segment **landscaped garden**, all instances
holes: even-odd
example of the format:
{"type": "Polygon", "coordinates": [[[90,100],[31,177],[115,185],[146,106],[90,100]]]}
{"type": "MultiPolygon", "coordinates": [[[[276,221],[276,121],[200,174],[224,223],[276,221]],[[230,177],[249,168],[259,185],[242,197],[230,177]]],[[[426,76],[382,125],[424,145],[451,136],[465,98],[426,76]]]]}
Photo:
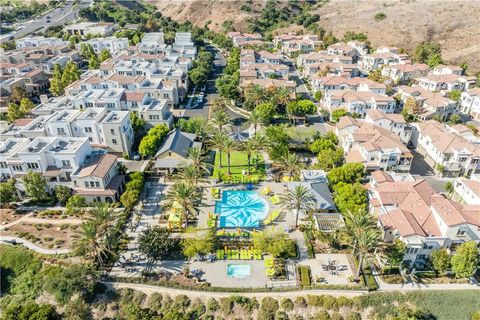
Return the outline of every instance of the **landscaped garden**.
{"type": "Polygon", "coordinates": [[[250,163],[250,175],[248,175],[248,153],[241,151],[232,151],[230,154],[230,165],[228,165],[228,158],[226,152],[216,152],[213,177],[228,182],[257,182],[265,177],[265,168],[264,159],[262,154],[252,153],[250,163]],[[220,161],[220,156],[221,158],[221,164],[220,161]],[[230,169],[230,175],[229,172],[229,167],[230,169]]]}

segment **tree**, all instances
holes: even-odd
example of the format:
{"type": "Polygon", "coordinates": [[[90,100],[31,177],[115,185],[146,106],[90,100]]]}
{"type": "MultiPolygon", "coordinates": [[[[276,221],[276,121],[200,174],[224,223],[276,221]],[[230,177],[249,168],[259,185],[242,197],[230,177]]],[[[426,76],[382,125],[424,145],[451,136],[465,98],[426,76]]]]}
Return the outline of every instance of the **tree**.
{"type": "Polygon", "coordinates": [[[374,16],[375,21],[381,21],[385,19],[386,19],[386,14],[382,12],[378,12],[380,13],[376,13],[374,16]]]}
{"type": "Polygon", "coordinates": [[[385,82],[385,78],[382,76],[381,71],[380,69],[376,69],[378,70],[371,71],[368,76],[368,80],[369,79],[376,82],[380,83],[384,83],[385,82]]]}
{"type": "Polygon", "coordinates": [[[320,101],[323,95],[322,91],[316,91],[314,95],[314,98],[317,102],[320,101]]]}
{"type": "Polygon", "coordinates": [[[249,114],[248,121],[254,128],[254,136],[257,132],[257,128],[259,127],[259,125],[263,124],[263,121],[261,113],[256,110],[254,110],[249,114]]]}
{"type": "Polygon", "coordinates": [[[92,319],[92,315],[91,314],[89,305],[81,298],[80,297],[76,297],[76,298],[72,300],[66,305],[64,314],[63,315],[65,320],[88,320],[92,319]]]}
{"type": "Polygon", "coordinates": [[[16,103],[20,102],[23,98],[27,98],[28,96],[25,87],[19,86],[20,85],[16,85],[12,88],[11,95],[11,99],[16,103]]]}
{"type": "Polygon", "coordinates": [[[122,195],[121,194],[120,201],[124,207],[128,210],[132,209],[138,202],[140,199],[140,195],[138,191],[136,190],[127,190],[122,195]]]}
{"type": "Polygon", "coordinates": [[[340,119],[342,117],[346,115],[347,115],[347,113],[345,109],[340,108],[338,109],[334,109],[336,110],[332,111],[331,119],[335,122],[338,122],[340,119]]]}
{"type": "Polygon", "coordinates": [[[431,255],[433,267],[435,271],[441,274],[443,274],[448,271],[448,270],[450,266],[450,256],[447,251],[446,249],[442,248],[441,249],[437,249],[433,251],[431,255]]]}
{"type": "Polygon", "coordinates": [[[169,128],[164,124],[160,124],[149,130],[147,134],[142,139],[139,145],[138,152],[143,156],[154,155],[156,151],[169,132],[169,128]]]}
{"type": "Polygon", "coordinates": [[[299,157],[295,154],[291,153],[287,153],[287,154],[280,158],[276,164],[274,165],[279,169],[280,175],[281,173],[283,177],[287,177],[290,179],[288,180],[293,180],[297,178],[300,174],[300,172],[303,166],[301,165],[299,157]]]}
{"type": "Polygon", "coordinates": [[[353,254],[357,256],[358,260],[357,278],[359,276],[363,266],[364,259],[368,257],[373,250],[377,247],[380,236],[372,217],[367,210],[357,211],[358,212],[347,211],[345,214],[345,226],[341,234],[342,243],[352,248],[353,254]]]}
{"type": "Polygon", "coordinates": [[[195,203],[201,199],[201,194],[198,189],[196,185],[191,185],[183,181],[176,181],[167,192],[166,197],[166,207],[172,207],[176,203],[182,208],[184,209],[184,215],[183,219],[186,224],[188,212],[194,214],[197,212],[195,207],[195,203]]]}
{"type": "Polygon", "coordinates": [[[253,139],[249,139],[242,144],[242,149],[246,154],[247,152],[247,163],[248,170],[247,172],[249,176],[251,173],[250,166],[251,168],[251,159],[253,152],[257,151],[256,141],[253,139]]]}
{"type": "Polygon", "coordinates": [[[52,73],[52,77],[50,80],[50,91],[53,95],[58,96],[62,95],[64,92],[64,86],[62,80],[62,70],[60,65],[55,63],[54,68],[52,73]]]}
{"type": "Polygon", "coordinates": [[[283,205],[283,208],[289,211],[295,211],[295,226],[298,227],[298,222],[300,211],[308,212],[315,208],[316,200],[315,196],[304,186],[295,186],[294,190],[289,190],[281,196],[281,201],[283,205]]]}
{"type": "Polygon", "coordinates": [[[223,141],[223,150],[227,155],[227,171],[228,175],[231,175],[231,153],[236,150],[237,150],[237,143],[232,139],[228,137],[223,141]]]}
{"type": "Polygon", "coordinates": [[[404,110],[413,115],[418,115],[421,111],[421,109],[417,102],[413,97],[409,97],[406,101],[404,106],[404,110]]]}
{"type": "Polygon", "coordinates": [[[9,103],[7,109],[7,116],[8,122],[12,123],[16,120],[24,117],[25,115],[21,110],[19,106],[14,103],[9,103]]]}
{"type": "Polygon", "coordinates": [[[328,176],[329,183],[333,186],[341,182],[350,183],[356,182],[360,182],[365,175],[365,169],[362,163],[346,163],[340,167],[332,169],[329,173],[328,176]]]}
{"type": "Polygon", "coordinates": [[[76,216],[82,214],[84,209],[87,205],[86,199],[82,196],[76,195],[72,195],[67,201],[66,205],[67,213],[72,214],[76,216]]]}
{"type": "Polygon", "coordinates": [[[468,277],[472,276],[476,271],[478,267],[479,261],[479,251],[477,247],[476,242],[470,241],[461,244],[453,256],[451,260],[452,270],[455,274],[457,278],[468,277]]]}
{"type": "MultiPolygon", "coordinates": [[[[281,105],[282,106],[286,106],[292,99],[292,90],[286,87],[276,87],[278,88],[274,88],[274,92],[270,95],[272,96],[271,101],[275,104],[281,105]]],[[[269,93],[268,91],[267,94],[269,93]]]]}
{"type": "Polygon", "coordinates": [[[26,175],[22,178],[25,189],[27,194],[32,200],[37,201],[48,200],[49,196],[47,192],[47,184],[45,180],[40,173],[34,172],[31,170],[29,170],[26,175]]]}
{"type": "Polygon", "coordinates": [[[296,116],[305,116],[309,114],[314,114],[316,110],[316,106],[315,105],[311,100],[306,99],[302,100],[289,102],[287,106],[287,110],[286,110],[288,114],[296,116]]]}
{"type": "Polygon", "coordinates": [[[343,149],[340,148],[332,150],[333,149],[327,149],[320,152],[319,152],[317,156],[318,164],[317,163],[318,168],[323,170],[328,171],[332,170],[333,168],[341,166],[344,160],[343,149]]]}
{"type": "Polygon", "coordinates": [[[288,247],[291,245],[290,241],[285,233],[279,230],[271,229],[266,230],[253,233],[253,244],[254,248],[261,251],[261,252],[268,253],[275,257],[280,257],[284,256],[288,254],[288,247]]]}
{"type": "Polygon", "coordinates": [[[261,124],[265,126],[269,125],[273,118],[277,113],[277,111],[275,105],[271,103],[267,102],[265,103],[261,103],[256,106],[253,112],[257,113],[260,120],[261,124]]]}
{"type": "Polygon", "coordinates": [[[92,56],[88,61],[88,68],[92,70],[99,69],[100,65],[100,62],[96,56],[92,56]]]}
{"type": "Polygon", "coordinates": [[[55,195],[59,202],[63,205],[65,205],[70,197],[71,193],[71,189],[69,187],[60,185],[57,185],[55,188],[55,195]]]}
{"type": "Polygon", "coordinates": [[[66,64],[61,77],[61,81],[64,89],[65,88],[72,83],[80,79],[80,76],[81,72],[73,61],[68,61],[66,64]]]}
{"type": "Polygon", "coordinates": [[[388,244],[384,249],[384,254],[387,260],[387,263],[391,266],[398,266],[402,263],[404,255],[406,250],[406,246],[404,242],[399,239],[395,239],[392,243],[388,244]]]}
{"type": "Polygon", "coordinates": [[[215,132],[211,138],[210,136],[209,145],[216,150],[219,154],[219,166],[221,169],[222,165],[222,154],[224,143],[224,139],[225,141],[226,137],[223,133],[219,132],[215,132]]]}
{"type": "Polygon", "coordinates": [[[445,185],[444,187],[446,192],[447,191],[450,195],[454,190],[454,186],[453,185],[449,180],[445,185]]]}
{"type": "Polygon", "coordinates": [[[77,254],[81,255],[88,261],[90,261],[96,264],[100,267],[103,267],[104,264],[109,255],[112,253],[109,248],[105,241],[104,235],[101,227],[93,220],[88,220],[83,222],[80,226],[80,237],[74,241],[74,249],[77,254]]]}
{"type": "Polygon", "coordinates": [[[30,112],[35,106],[33,102],[28,98],[23,98],[20,103],[20,107],[19,105],[20,111],[24,114],[26,114],[30,112]]]}
{"type": "Polygon", "coordinates": [[[367,192],[365,188],[359,183],[355,183],[351,184],[350,183],[340,182],[333,187],[334,193],[334,201],[340,212],[344,213],[350,211],[355,212],[365,210],[367,207],[367,192]]]}
{"type": "Polygon", "coordinates": [[[256,107],[260,104],[267,101],[268,100],[266,96],[265,89],[262,87],[258,85],[249,85],[249,86],[245,88],[244,93],[246,104],[252,104],[254,108],[255,107],[256,107]]]}
{"type": "Polygon", "coordinates": [[[2,310],[2,319],[9,320],[57,320],[61,319],[53,306],[48,304],[38,304],[32,301],[23,301],[20,303],[16,300],[11,300],[2,310]]]}
{"type": "Polygon", "coordinates": [[[4,41],[4,42],[0,44],[0,47],[4,49],[6,51],[8,51],[16,49],[16,44],[14,40],[10,40],[12,41],[4,41]]]}
{"type": "Polygon", "coordinates": [[[472,320],[480,320],[480,310],[477,311],[473,313],[472,312],[471,319],[472,320]]]}
{"type": "Polygon", "coordinates": [[[164,228],[158,226],[154,226],[147,229],[142,232],[139,237],[139,251],[147,257],[150,263],[158,261],[163,259],[167,257],[174,246],[176,242],[171,236],[171,234],[164,228]]]}
{"type": "Polygon", "coordinates": [[[459,66],[462,70],[462,74],[464,74],[465,75],[469,67],[466,61],[463,61],[459,66]]]}
{"type": "Polygon", "coordinates": [[[412,60],[416,63],[428,63],[429,59],[432,59],[431,62],[437,62],[433,60],[438,60],[439,55],[441,58],[441,50],[440,45],[436,43],[428,42],[424,41],[419,44],[414,50],[412,54],[412,60]],[[431,57],[436,56],[435,59],[431,57]]]}
{"type": "Polygon", "coordinates": [[[208,172],[208,168],[212,166],[207,162],[207,156],[203,153],[202,149],[198,147],[193,147],[195,148],[190,148],[187,153],[187,158],[186,163],[181,163],[181,167],[190,166],[191,166],[196,169],[200,176],[207,172],[208,172]]]}
{"type": "Polygon", "coordinates": [[[107,49],[103,49],[100,53],[98,58],[99,58],[100,63],[105,61],[109,59],[110,57],[111,59],[111,55],[110,53],[107,49]]]}
{"type": "Polygon", "coordinates": [[[15,185],[15,180],[11,179],[7,180],[9,181],[4,182],[0,182],[0,203],[3,204],[9,204],[9,203],[18,201],[19,199],[17,192],[17,189],[15,185]]]}
{"type": "Polygon", "coordinates": [[[443,59],[440,53],[434,53],[436,54],[432,54],[428,59],[426,63],[428,66],[432,68],[438,65],[443,63],[443,59]]]}
{"type": "Polygon", "coordinates": [[[288,154],[289,149],[289,145],[291,141],[291,139],[286,132],[282,126],[271,126],[267,127],[265,132],[268,143],[268,150],[269,156],[272,160],[277,161],[288,154]]]}
{"type": "Polygon", "coordinates": [[[213,113],[213,117],[210,119],[210,123],[220,132],[223,132],[226,126],[230,124],[230,117],[226,111],[222,110],[218,110],[213,113]]]}
{"type": "Polygon", "coordinates": [[[82,43],[80,52],[84,59],[89,60],[93,57],[95,56],[96,58],[96,55],[92,45],[88,43],[82,43]]]}
{"type": "Polygon", "coordinates": [[[200,236],[190,237],[188,235],[182,239],[181,243],[182,245],[182,251],[185,256],[191,259],[199,255],[206,255],[214,251],[215,241],[216,241],[215,236],[215,230],[211,231],[209,230],[208,234],[204,236],[200,236]]]}

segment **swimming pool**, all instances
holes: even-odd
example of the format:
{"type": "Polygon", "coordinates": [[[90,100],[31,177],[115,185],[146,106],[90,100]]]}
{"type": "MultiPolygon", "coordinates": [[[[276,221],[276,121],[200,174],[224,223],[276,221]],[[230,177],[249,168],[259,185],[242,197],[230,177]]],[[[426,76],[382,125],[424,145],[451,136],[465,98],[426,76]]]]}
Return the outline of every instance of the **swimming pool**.
{"type": "Polygon", "coordinates": [[[243,191],[223,191],[221,201],[218,201],[215,206],[215,213],[220,215],[219,218],[219,227],[224,228],[235,228],[239,227],[250,228],[258,228],[261,221],[266,218],[268,211],[268,204],[263,198],[254,191],[243,191]]]}
{"type": "Polygon", "coordinates": [[[240,265],[228,264],[227,267],[227,274],[229,277],[236,278],[244,278],[250,276],[250,265],[240,265]]]}

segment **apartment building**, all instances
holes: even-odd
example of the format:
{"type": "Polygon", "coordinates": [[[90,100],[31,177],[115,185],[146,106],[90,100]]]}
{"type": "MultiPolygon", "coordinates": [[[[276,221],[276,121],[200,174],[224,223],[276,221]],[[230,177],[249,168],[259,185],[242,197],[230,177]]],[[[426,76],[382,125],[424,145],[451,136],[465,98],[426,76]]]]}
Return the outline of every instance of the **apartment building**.
{"type": "Polygon", "coordinates": [[[271,47],[272,46],[271,42],[263,41],[261,35],[257,33],[253,33],[229,32],[227,35],[227,37],[231,38],[234,45],[234,46],[242,48],[249,47],[253,47],[257,46],[259,47],[263,46],[267,46],[271,47]]]}
{"type": "Polygon", "coordinates": [[[112,56],[113,55],[126,50],[129,47],[128,38],[106,37],[104,38],[94,38],[80,43],[76,46],[79,51],[82,44],[87,44],[91,45],[95,53],[99,53],[104,50],[108,50],[112,56]]]}
{"type": "Polygon", "coordinates": [[[37,37],[27,37],[19,39],[18,38],[15,42],[16,48],[30,48],[46,46],[50,47],[57,46],[68,46],[68,41],[64,41],[62,38],[50,37],[48,38],[40,36],[35,36],[37,37]]]}
{"type": "Polygon", "coordinates": [[[339,90],[362,91],[367,91],[381,95],[386,95],[386,88],[385,84],[375,82],[367,78],[362,78],[358,77],[354,78],[350,78],[341,76],[331,75],[326,76],[313,76],[311,79],[311,86],[314,91],[323,91],[326,93],[331,90],[339,90]]]}
{"type": "Polygon", "coordinates": [[[454,183],[454,190],[463,203],[470,205],[480,205],[480,175],[473,175],[469,178],[457,178],[454,183]]]}
{"type": "Polygon", "coordinates": [[[394,113],[397,104],[393,98],[385,95],[382,95],[368,91],[333,90],[326,92],[322,99],[322,106],[332,113],[334,110],[342,108],[348,112],[357,114],[362,118],[364,118],[368,110],[379,110],[386,113],[394,113]]]}
{"type": "Polygon", "coordinates": [[[366,122],[385,129],[398,136],[402,142],[406,145],[409,143],[412,135],[412,128],[404,119],[403,115],[394,113],[386,113],[375,109],[371,109],[366,112],[365,121],[366,122]]]}
{"type": "Polygon", "coordinates": [[[388,130],[364,121],[358,121],[348,116],[341,118],[336,128],[336,132],[342,147],[345,152],[345,156],[346,162],[353,163],[363,163],[367,171],[384,170],[389,170],[397,172],[409,172],[413,158],[413,156],[400,139],[399,137],[388,130]]]}
{"type": "Polygon", "coordinates": [[[284,53],[289,54],[298,53],[306,53],[318,50],[324,43],[319,39],[317,35],[303,35],[285,34],[285,35],[274,36],[274,46],[279,49],[284,53]]]}
{"type": "Polygon", "coordinates": [[[367,72],[373,71],[379,69],[384,66],[402,63],[408,59],[408,57],[406,54],[402,54],[391,52],[377,51],[376,53],[364,55],[360,57],[359,62],[361,69],[367,72]]]}
{"type": "Polygon", "coordinates": [[[113,23],[103,22],[80,22],[82,23],[71,24],[73,25],[68,25],[63,29],[70,35],[78,35],[83,37],[89,34],[94,35],[99,35],[103,37],[110,36],[114,33],[115,29],[113,23]]]}
{"type": "Polygon", "coordinates": [[[427,75],[430,69],[426,64],[401,63],[397,64],[388,65],[384,66],[381,71],[382,76],[386,77],[391,80],[397,84],[407,84],[411,82],[415,78],[422,77],[427,75]]]}
{"type": "Polygon", "coordinates": [[[475,88],[462,92],[460,102],[460,111],[464,114],[469,115],[476,120],[480,120],[480,88],[475,88]]]}
{"type": "Polygon", "coordinates": [[[469,177],[480,171],[480,145],[472,143],[460,135],[449,129],[446,125],[433,120],[422,123],[418,123],[412,124],[415,128],[412,135],[412,143],[417,149],[421,153],[425,156],[425,160],[443,176],[448,177],[453,177],[464,176],[469,177]]]}
{"type": "Polygon", "coordinates": [[[425,89],[429,91],[438,92],[444,93],[452,91],[466,91],[475,84],[476,78],[474,77],[469,77],[456,74],[437,74],[433,73],[426,76],[419,77],[414,79],[414,82],[425,89]]]}
{"type": "Polygon", "coordinates": [[[443,195],[436,193],[430,185],[424,180],[407,179],[403,181],[395,180],[385,172],[378,171],[372,173],[368,192],[370,200],[370,212],[378,217],[378,223],[383,231],[383,241],[390,242],[399,239],[406,244],[407,248],[403,258],[404,262],[412,267],[421,268],[425,266],[433,251],[442,247],[453,253],[459,245],[467,241],[473,241],[480,242],[480,205],[463,205],[449,199],[443,195]]]}

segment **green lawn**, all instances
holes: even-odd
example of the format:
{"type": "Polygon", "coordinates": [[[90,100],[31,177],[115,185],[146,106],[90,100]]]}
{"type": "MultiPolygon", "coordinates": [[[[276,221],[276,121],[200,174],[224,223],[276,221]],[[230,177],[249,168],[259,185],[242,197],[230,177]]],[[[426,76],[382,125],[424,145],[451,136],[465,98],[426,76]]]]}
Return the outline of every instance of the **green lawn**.
{"type": "MultiPolygon", "coordinates": [[[[234,151],[231,155],[231,159],[230,164],[232,177],[239,179],[243,178],[242,171],[248,172],[248,167],[247,154],[243,152],[239,151],[234,151]]],[[[259,154],[259,158],[258,170],[256,164],[256,154],[252,154],[251,161],[251,175],[250,177],[256,180],[259,179],[263,179],[265,175],[265,168],[263,155],[259,154]]],[[[214,169],[213,173],[213,177],[219,178],[219,172],[221,172],[221,177],[225,177],[227,174],[227,154],[222,151],[222,166],[220,170],[220,153],[216,151],[214,169]]]]}

